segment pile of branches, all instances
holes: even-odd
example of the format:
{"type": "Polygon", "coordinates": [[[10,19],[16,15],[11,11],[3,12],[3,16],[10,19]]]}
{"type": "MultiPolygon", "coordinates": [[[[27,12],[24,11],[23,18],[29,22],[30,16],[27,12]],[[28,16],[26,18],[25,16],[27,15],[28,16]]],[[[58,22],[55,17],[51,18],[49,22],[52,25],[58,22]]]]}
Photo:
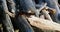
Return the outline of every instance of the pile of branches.
{"type": "Polygon", "coordinates": [[[60,32],[60,20],[59,22],[60,16],[59,18],[60,14],[58,13],[60,13],[59,9],[60,10],[59,8],[60,6],[57,0],[0,0],[0,11],[1,9],[0,14],[0,32],[38,32],[38,28],[39,30],[39,32],[60,32]],[[36,30],[36,28],[37,28],[37,29],[36,30]]]}

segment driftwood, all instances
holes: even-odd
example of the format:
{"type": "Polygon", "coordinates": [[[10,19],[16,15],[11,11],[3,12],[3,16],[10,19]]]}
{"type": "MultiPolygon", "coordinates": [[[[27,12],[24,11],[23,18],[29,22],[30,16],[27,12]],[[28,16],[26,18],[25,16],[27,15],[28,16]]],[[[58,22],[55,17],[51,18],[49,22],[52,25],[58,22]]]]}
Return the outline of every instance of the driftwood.
{"type": "Polygon", "coordinates": [[[48,15],[49,12],[45,10],[42,10],[42,12],[48,20],[52,21],[52,20],[49,14],[48,15]]]}
{"type": "Polygon", "coordinates": [[[3,32],[3,28],[2,24],[0,24],[0,28],[1,32],[3,32]]]}
{"type": "Polygon", "coordinates": [[[51,18],[49,14],[48,15],[49,11],[48,13],[45,9],[43,10],[42,11],[43,15],[44,15],[43,17],[37,18],[39,17],[32,16],[29,18],[28,19],[31,25],[41,29],[44,30],[49,30],[56,31],[60,31],[60,24],[54,22],[51,18]],[[48,19],[45,19],[44,20],[44,16],[46,17],[48,19]]]}
{"type": "Polygon", "coordinates": [[[43,19],[31,16],[31,18],[28,18],[29,21],[31,25],[32,25],[41,29],[46,30],[55,30],[53,31],[57,30],[55,31],[60,31],[60,24],[54,22],[46,19],[43,19]]]}
{"type": "MultiPolygon", "coordinates": [[[[2,0],[3,12],[3,23],[6,29],[4,29],[8,31],[6,32],[14,32],[14,29],[10,18],[9,15],[8,6],[7,8],[6,0],[2,0]]],[[[11,15],[11,14],[10,13],[10,15],[11,15]]]]}
{"type": "Polygon", "coordinates": [[[38,9],[39,11],[39,12],[47,6],[47,3],[45,3],[45,5],[44,3],[42,7],[38,9]]]}
{"type": "Polygon", "coordinates": [[[15,14],[16,8],[15,9],[15,4],[13,0],[7,0],[9,4],[7,5],[10,5],[11,9],[11,11],[14,15],[15,14]]]}
{"type": "Polygon", "coordinates": [[[9,12],[6,2],[6,0],[2,0],[3,3],[2,4],[4,12],[8,14],[9,16],[14,17],[15,15],[13,13],[9,12]]]}

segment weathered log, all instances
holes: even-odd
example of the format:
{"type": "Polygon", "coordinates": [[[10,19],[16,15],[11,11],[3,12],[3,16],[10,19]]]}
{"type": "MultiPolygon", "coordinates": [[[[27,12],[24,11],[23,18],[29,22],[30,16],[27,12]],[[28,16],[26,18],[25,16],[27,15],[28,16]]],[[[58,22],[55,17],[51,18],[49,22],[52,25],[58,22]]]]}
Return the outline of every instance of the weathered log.
{"type": "Polygon", "coordinates": [[[15,15],[10,12],[9,11],[7,5],[6,0],[1,0],[2,2],[3,9],[5,12],[6,13],[12,17],[15,17],[13,16],[15,15]]]}
{"type": "Polygon", "coordinates": [[[7,2],[11,9],[11,12],[15,14],[16,10],[15,5],[16,7],[14,0],[7,0],[7,2]]]}
{"type": "Polygon", "coordinates": [[[55,31],[60,31],[60,24],[54,22],[46,19],[43,19],[31,16],[31,18],[28,18],[29,21],[31,25],[32,25],[44,30],[55,30],[53,31],[57,30],[55,31]]]}
{"type": "MultiPolygon", "coordinates": [[[[8,31],[6,32],[14,32],[13,26],[10,18],[8,14],[9,12],[7,7],[6,0],[0,0],[2,1],[3,11],[3,18],[2,16],[3,20],[3,23],[6,29],[4,29],[8,31]]],[[[11,13],[10,14],[11,16],[11,13]]]]}
{"type": "Polygon", "coordinates": [[[16,29],[15,32],[19,32],[19,29],[16,29]]]}
{"type": "Polygon", "coordinates": [[[54,16],[51,16],[55,18],[52,20],[54,20],[59,23],[60,23],[60,11],[58,5],[58,0],[45,0],[45,2],[46,2],[48,7],[56,9],[56,14],[55,12],[54,16]]]}
{"type": "Polygon", "coordinates": [[[39,17],[39,11],[37,11],[34,4],[32,0],[19,0],[20,6],[20,11],[23,10],[21,11],[26,13],[30,10],[35,13],[36,16],[39,17]]]}
{"type": "Polygon", "coordinates": [[[19,15],[21,16],[16,17],[15,21],[15,25],[13,25],[19,29],[19,32],[34,32],[34,31],[28,22],[24,15],[23,16],[19,15]]]}
{"type": "Polygon", "coordinates": [[[40,11],[43,9],[47,6],[47,3],[46,3],[42,5],[43,6],[38,9],[40,11]]]}
{"type": "Polygon", "coordinates": [[[51,21],[52,21],[52,20],[49,14],[48,15],[49,12],[45,10],[42,10],[42,12],[47,19],[51,21]]]}
{"type": "Polygon", "coordinates": [[[3,21],[4,27],[7,29],[4,29],[8,32],[14,32],[14,29],[10,18],[8,14],[7,14],[2,15],[4,16],[3,21]]]}
{"type": "Polygon", "coordinates": [[[0,32],[3,32],[3,27],[1,23],[0,25],[0,29],[1,31],[0,32]]]}

